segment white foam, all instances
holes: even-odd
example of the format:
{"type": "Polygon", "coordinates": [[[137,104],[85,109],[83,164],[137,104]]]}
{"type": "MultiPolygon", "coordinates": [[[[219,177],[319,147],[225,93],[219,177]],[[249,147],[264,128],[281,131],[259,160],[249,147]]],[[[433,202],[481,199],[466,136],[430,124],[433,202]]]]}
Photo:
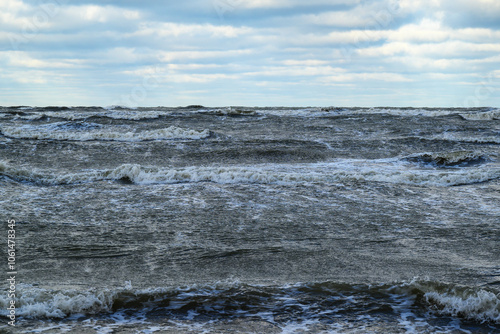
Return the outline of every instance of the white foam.
{"type": "MultiPolygon", "coordinates": [[[[16,316],[21,316],[27,318],[63,318],[71,314],[82,313],[93,314],[110,311],[114,298],[115,292],[109,290],[97,291],[86,291],[66,290],[55,293],[52,291],[23,284],[19,284],[17,288],[16,297],[16,316]]],[[[0,297],[0,304],[2,307],[0,314],[6,315],[6,308],[9,301],[4,297],[0,297]]]]}
{"type": "MultiPolygon", "coordinates": [[[[139,296],[144,295],[159,296],[176,290],[180,299],[184,297],[189,300],[192,296],[211,296],[226,289],[237,288],[240,284],[236,281],[227,280],[225,281],[217,282],[211,286],[200,286],[196,284],[184,287],[169,288],[165,287],[138,289],[134,289],[129,282],[125,282],[124,286],[111,289],[92,289],[88,290],[66,289],[47,289],[27,284],[18,284],[16,287],[16,316],[33,319],[48,318],[65,318],[71,316],[76,319],[78,315],[87,315],[111,312],[113,304],[122,294],[139,296]]],[[[6,293],[0,296],[0,315],[5,317],[8,313],[7,307],[10,301],[6,293]]],[[[117,322],[125,321],[124,315],[119,312],[114,312],[110,317],[117,322]]],[[[141,311],[133,320],[137,323],[141,316],[141,311]]]]}
{"type": "Polygon", "coordinates": [[[465,119],[468,120],[479,120],[483,121],[496,120],[500,120],[500,109],[493,109],[488,111],[482,112],[468,112],[459,114],[465,119]]]}
{"type": "MultiPolygon", "coordinates": [[[[158,325],[157,321],[150,322],[146,315],[155,305],[155,301],[169,300],[168,310],[175,309],[175,301],[187,303],[202,296],[215,297],[221,293],[221,298],[226,298],[225,293],[230,292],[229,297],[241,288],[239,281],[228,281],[208,286],[194,284],[186,287],[133,289],[130,282],[121,287],[110,289],[77,290],[73,289],[47,289],[25,284],[18,284],[16,295],[16,315],[28,319],[67,319],[63,328],[48,322],[40,322],[39,332],[46,330],[63,330],[72,329],[72,325],[90,328],[102,333],[111,332],[134,325],[141,324],[142,332],[152,332],[164,330],[187,329],[197,332],[214,330],[212,325],[222,324],[217,318],[209,321],[196,319],[199,314],[193,311],[182,319],[170,318],[166,324],[158,325]],[[113,310],[113,303],[124,298],[128,300],[135,295],[139,304],[135,304],[135,311],[132,315],[125,310],[113,310]],[[86,321],[78,320],[85,316],[91,316],[86,321]],[[143,304],[145,295],[150,302],[143,304]],[[101,315],[107,315],[103,321],[101,315]]],[[[370,286],[367,292],[377,297],[380,287],[383,293],[394,293],[390,306],[399,316],[399,327],[409,333],[467,331],[460,328],[459,319],[454,319],[445,326],[434,327],[427,321],[434,318],[431,312],[426,312],[423,318],[419,317],[415,303],[415,288],[423,293],[429,303],[438,307],[438,312],[452,317],[467,318],[482,322],[500,323],[500,298],[495,293],[476,288],[461,288],[434,282],[412,282],[385,288],[381,285],[373,291],[370,286]]],[[[296,290],[292,289],[281,298],[277,293],[275,303],[258,305],[262,307],[262,311],[256,313],[239,310],[233,314],[252,321],[258,318],[280,328],[283,333],[312,332],[367,332],[375,325],[383,324],[385,318],[379,318],[374,314],[359,313],[355,319],[336,317],[337,311],[329,309],[319,310],[305,299],[303,304],[299,299],[295,304],[296,290]],[[304,317],[283,322],[274,318],[276,313],[271,309],[272,305],[279,305],[280,309],[295,306],[301,307],[304,317]],[[325,314],[330,314],[335,321],[326,323],[321,320],[325,314]],[[291,303],[281,303],[288,299],[291,303]]],[[[356,295],[344,294],[340,297],[351,305],[361,305],[361,312],[365,306],[363,302],[357,302],[356,295]]],[[[6,294],[0,297],[0,315],[6,316],[9,300],[6,294]]],[[[280,287],[286,290],[291,289],[289,285],[280,287]]],[[[296,287],[303,286],[297,282],[296,287]]]]}
{"type": "Polygon", "coordinates": [[[241,108],[225,107],[227,108],[206,109],[200,109],[194,112],[211,114],[218,115],[254,115],[258,112],[249,108],[241,108]]]}
{"type": "MultiPolygon", "coordinates": [[[[39,111],[25,112],[21,115],[15,115],[14,119],[23,120],[38,120],[42,118],[59,118],[73,121],[80,120],[84,120],[93,117],[103,117],[124,120],[136,120],[155,119],[161,116],[166,116],[170,115],[175,111],[169,110],[151,110],[143,109],[139,110],[135,109],[116,109],[92,110],[70,109],[72,110],[58,111],[39,111]]],[[[5,116],[12,116],[8,113],[1,113],[5,116]]]]}
{"type": "Polygon", "coordinates": [[[458,113],[454,110],[450,109],[411,109],[389,108],[371,108],[367,110],[362,109],[354,110],[353,109],[353,113],[358,114],[383,114],[399,116],[418,116],[435,117],[452,115],[458,113]]]}
{"type": "Polygon", "coordinates": [[[439,313],[455,316],[460,316],[471,319],[482,321],[491,321],[496,323],[500,323],[500,296],[492,292],[483,290],[466,290],[462,292],[454,290],[450,293],[442,293],[434,291],[428,292],[424,295],[427,301],[439,305],[439,313]]]}
{"type": "Polygon", "coordinates": [[[292,109],[280,108],[260,109],[256,111],[261,114],[281,116],[293,116],[318,117],[333,115],[360,115],[381,114],[399,116],[418,116],[435,117],[452,115],[458,113],[457,110],[451,109],[424,109],[402,108],[340,108],[330,107],[328,108],[298,108],[292,109]]]}
{"type": "Polygon", "coordinates": [[[97,124],[84,123],[82,129],[75,128],[71,128],[70,124],[64,122],[54,123],[35,126],[31,125],[9,126],[5,126],[0,129],[5,136],[18,139],[29,139],[62,140],[85,141],[95,140],[118,141],[125,141],[129,142],[151,140],[186,139],[202,139],[210,136],[210,131],[205,129],[200,131],[189,129],[185,129],[173,126],[167,128],[142,131],[138,132],[134,131],[126,131],[128,128],[120,127],[103,127],[97,124]]]}
{"type": "Polygon", "coordinates": [[[226,184],[253,183],[260,184],[292,184],[314,182],[324,182],[331,183],[356,181],[379,182],[428,186],[452,186],[484,182],[500,178],[500,166],[486,164],[474,167],[450,169],[428,168],[420,168],[413,164],[400,162],[396,159],[390,160],[386,159],[372,160],[341,159],[335,162],[325,163],[295,164],[267,164],[248,166],[214,167],[196,166],[180,168],[156,167],[147,167],[137,164],[124,164],[113,169],[84,171],[75,173],[53,174],[36,169],[29,170],[10,165],[4,161],[0,161],[0,173],[17,181],[52,185],[90,182],[110,180],[120,180],[129,181],[136,184],[161,184],[207,182],[226,184]]]}
{"type": "Polygon", "coordinates": [[[496,136],[486,135],[482,135],[479,137],[466,136],[460,133],[450,132],[445,132],[445,133],[433,136],[425,137],[419,137],[419,138],[431,140],[444,140],[456,142],[480,143],[496,143],[496,144],[500,143],[500,133],[496,136]]]}
{"type": "Polygon", "coordinates": [[[54,111],[34,112],[26,113],[22,115],[17,115],[13,118],[16,120],[38,120],[44,118],[61,118],[69,120],[82,120],[94,116],[98,116],[97,112],[90,111],[86,112],[73,110],[71,111],[54,111]]]}
{"type": "Polygon", "coordinates": [[[483,166],[464,169],[451,170],[414,168],[407,165],[394,162],[357,160],[343,160],[333,163],[306,164],[296,165],[272,165],[229,167],[193,167],[174,169],[164,169],[145,168],[139,165],[123,165],[105,175],[106,178],[117,179],[127,178],[139,184],[191,182],[242,183],[282,184],[290,184],[306,182],[370,181],[433,186],[449,186],[482,182],[494,179],[500,178],[500,168],[487,168],[483,166]]]}
{"type": "MultiPolygon", "coordinates": [[[[389,108],[385,107],[361,108],[339,108],[335,107],[321,108],[314,107],[302,108],[286,108],[282,107],[268,108],[226,107],[219,108],[167,109],[162,110],[152,109],[116,108],[108,107],[104,109],[92,109],[88,110],[75,108],[62,111],[30,111],[34,108],[22,109],[25,115],[15,115],[14,119],[35,120],[43,117],[54,118],[60,118],[70,120],[83,120],[92,117],[105,117],[114,119],[135,120],[154,119],[163,116],[167,116],[176,113],[188,114],[197,113],[204,113],[220,115],[253,115],[257,114],[264,115],[306,117],[319,117],[331,115],[358,115],[381,114],[399,116],[412,116],[435,117],[454,115],[459,115],[467,120],[496,120],[500,119],[500,109],[493,109],[485,111],[481,111],[464,109],[445,108],[441,109],[407,108],[389,108]]],[[[6,113],[2,113],[3,116],[9,116],[12,114],[6,113]]]]}
{"type": "MultiPolygon", "coordinates": [[[[99,112],[95,116],[101,117],[105,117],[114,119],[129,120],[137,120],[154,119],[158,118],[162,116],[168,116],[180,111],[173,109],[175,110],[157,110],[139,109],[141,110],[133,109],[109,109],[99,112]]],[[[186,113],[188,112],[193,113],[196,111],[191,111],[183,110],[182,113],[186,113]]]]}

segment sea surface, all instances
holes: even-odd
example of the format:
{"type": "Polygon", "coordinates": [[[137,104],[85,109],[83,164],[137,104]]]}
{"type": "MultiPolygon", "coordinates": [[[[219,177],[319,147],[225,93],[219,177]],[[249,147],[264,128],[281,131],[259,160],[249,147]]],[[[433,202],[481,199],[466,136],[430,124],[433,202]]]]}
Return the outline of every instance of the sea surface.
{"type": "Polygon", "coordinates": [[[500,333],[500,109],[380,108],[271,108],[187,106],[178,108],[68,107],[0,107],[0,211],[4,292],[0,296],[1,333],[500,333]],[[9,326],[7,250],[8,220],[15,220],[16,327],[9,326]]]}

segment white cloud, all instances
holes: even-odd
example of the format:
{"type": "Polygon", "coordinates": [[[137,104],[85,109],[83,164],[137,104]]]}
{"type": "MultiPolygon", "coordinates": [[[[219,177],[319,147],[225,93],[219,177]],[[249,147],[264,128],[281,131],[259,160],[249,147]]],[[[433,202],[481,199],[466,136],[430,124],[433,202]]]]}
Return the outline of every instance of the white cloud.
{"type": "Polygon", "coordinates": [[[2,12],[16,12],[26,10],[30,8],[30,6],[26,5],[23,1],[19,0],[2,0],[0,3],[0,8],[2,12]]]}
{"type": "Polygon", "coordinates": [[[227,68],[227,65],[215,64],[199,64],[193,63],[191,64],[168,64],[168,68],[174,70],[187,70],[191,71],[196,70],[219,69],[223,68],[227,68]]]}
{"type": "Polygon", "coordinates": [[[439,21],[429,19],[425,19],[417,24],[411,24],[405,25],[396,30],[386,32],[387,39],[391,41],[400,41],[420,43],[421,42],[442,42],[447,40],[464,41],[477,43],[480,42],[487,42],[494,43],[500,41],[500,31],[496,31],[488,28],[471,28],[455,29],[445,26],[439,21]]]}
{"type": "Polygon", "coordinates": [[[170,51],[172,52],[164,51],[160,51],[158,54],[158,59],[162,62],[167,63],[180,60],[201,59],[223,58],[240,56],[252,54],[254,52],[250,48],[245,50],[238,50],[216,51],[170,51]]]}
{"type": "MultiPolygon", "coordinates": [[[[155,7],[143,6],[127,7],[116,0],[112,6],[82,1],[80,6],[71,1],[58,7],[43,8],[34,1],[4,0],[0,2],[0,41],[3,50],[12,48],[11,38],[18,36],[17,52],[0,52],[1,76],[9,88],[19,84],[26,89],[30,84],[51,87],[55,83],[70,90],[91,92],[93,88],[101,96],[107,96],[144,77],[158,76],[162,86],[174,94],[202,89],[212,98],[220,92],[244,86],[256,96],[255,104],[265,104],[270,89],[276,88],[275,102],[285,104],[294,99],[307,102],[310,97],[325,97],[346,87],[362,87],[366,98],[376,97],[402,82],[413,82],[415,87],[427,87],[428,80],[439,80],[443,87],[452,86],[459,82],[473,82],[471,76],[489,73],[498,78],[500,65],[500,31],[491,19],[496,15],[500,20],[500,1],[484,0],[473,1],[457,0],[380,0],[371,2],[356,0],[215,0],[209,4],[222,3],[247,12],[221,20],[213,11],[207,14],[207,8],[181,2],[156,2],[155,7]],[[482,24],[481,17],[490,18],[490,25],[482,24]],[[300,94],[287,88],[292,86],[300,87],[300,94]],[[36,14],[39,22],[33,25],[36,14]]],[[[341,95],[345,101],[357,96],[353,92],[351,97],[341,95]]],[[[44,99],[57,98],[55,94],[44,99]]],[[[414,92],[407,90],[408,97],[414,92]]]]}
{"type": "Polygon", "coordinates": [[[457,18],[458,14],[459,20],[463,23],[473,18],[481,20],[488,19],[500,19],[500,2],[497,0],[477,0],[473,1],[469,0],[399,0],[399,6],[402,12],[407,14],[418,13],[423,13],[430,18],[438,18],[446,22],[450,18],[457,18]]]}
{"type": "Polygon", "coordinates": [[[404,12],[408,12],[412,13],[424,10],[435,10],[435,8],[440,8],[442,0],[400,0],[398,3],[400,10],[404,12]]]}
{"type": "Polygon", "coordinates": [[[412,56],[403,56],[399,57],[391,57],[391,62],[394,63],[404,64],[406,68],[412,69],[412,71],[419,71],[422,73],[431,73],[437,70],[448,70],[455,71],[458,69],[468,69],[469,71],[475,69],[476,65],[471,60],[463,59],[453,59],[439,58],[437,59],[428,57],[412,56]]]}
{"type": "Polygon", "coordinates": [[[330,62],[324,60],[310,59],[306,60],[287,60],[280,62],[284,65],[289,66],[313,66],[326,65],[330,62]]]}
{"type": "Polygon", "coordinates": [[[468,0],[441,0],[439,2],[441,8],[452,11],[456,11],[466,13],[479,14],[484,16],[495,17],[500,17],[500,2],[497,0],[476,0],[472,1],[468,0]]]}
{"type": "Polygon", "coordinates": [[[386,1],[374,1],[370,2],[366,1],[348,10],[337,10],[299,16],[299,21],[310,24],[325,26],[365,29],[383,29],[388,27],[392,24],[400,22],[408,14],[398,6],[398,2],[394,0],[388,0],[386,1]]]}
{"type": "Polygon", "coordinates": [[[39,85],[48,84],[49,82],[60,81],[61,77],[60,75],[55,75],[50,71],[46,70],[34,69],[18,69],[14,70],[5,70],[0,73],[0,77],[8,80],[14,83],[17,83],[25,85],[29,85],[34,84],[39,85]]]}
{"type": "Polygon", "coordinates": [[[451,37],[451,30],[443,28],[441,22],[429,19],[424,19],[418,24],[411,24],[403,26],[397,30],[393,31],[387,31],[387,38],[392,41],[421,42],[443,42],[451,37]]]}
{"type": "Polygon", "coordinates": [[[360,0],[311,0],[307,1],[295,0],[217,0],[221,3],[225,3],[233,7],[252,8],[286,8],[302,6],[327,5],[349,5],[356,4],[360,3],[360,0]]]}
{"type": "Polygon", "coordinates": [[[336,68],[329,66],[264,66],[266,67],[259,68],[251,72],[244,73],[248,76],[269,76],[279,78],[279,77],[300,76],[317,76],[334,75],[346,72],[346,70],[342,68],[336,68]]]}
{"type": "Polygon", "coordinates": [[[322,45],[334,43],[339,44],[350,44],[354,47],[357,47],[364,43],[377,42],[383,40],[390,42],[418,43],[434,43],[450,41],[465,41],[473,43],[481,42],[487,44],[494,44],[500,40],[500,31],[484,28],[475,28],[453,29],[445,26],[439,21],[432,19],[423,19],[418,23],[406,24],[395,30],[389,30],[355,29],[344,31],[333,31],[326,34],[313,33],[305,34],[299,34],[288,38],[290,43],[304,45],[322,45]]]}
{"type": "Polygon", "coordinates": [[[217,70],[223,68],[227,68],[228,65],[224,66],[219,64],[200,64],[193,63],[189,64],[169,64],[159,65],[137,69],[133,70],[123,71],[123,73],[129,75],[133,75],[141,77],[166,76],[172,73],[180,73],[183,71],[198,71],[217,70]]]}
{"type": "Polygon", "coordinates": [[[206,83],[219,80],[235,80],[241,77],[238,75],[232,75],[219,73],[215,74],[191,74],[173,73],[169,73],[169,75],[164,79],[168,82],[183,83],[206,83]]]}
{"type": "Polygon", "coordinates": [[[140,11],[125,9],[113,6],[85,5],[78,6],[72,6],[62,7],[59,14],[54,18],[56,30],[57,29],[86,26],[90,28],[92,24],[111,24],[115,25],[132,24],[132,22],[142,20],[143,15],[140,11]]]}
{"type": "Polygon", "coordinates": [[[119,19],[126,20],[136,20],[140,19],[141,15],[138,11],[127,10],[115,8],[116,7],[106,6],[106,7],[94,5],[88,5],[84,6],[77,6],[68,8],[65,12],[66,15],[83,19],[85,21],[104,23],[119,19]]]}
{"type": "Polygon", "coordinates": [[[10,12],[5,12],[1,11],[0,14],[0,21],[2,24],[4,28],[8,27],[19,30],[26,27],[30,27],[33,26],[31,18],[21,17],[10,12]]]}
{"type": "Polygon", "coordinates": [[[77,59],[41,59],[35,58],[27,52],[19,51],[5,51],[0,53],[0,59],[4,59],[9,67],[26,68],[52,69],[61,68],[74,68],[81,67],[83,62],[77,59]]]}
{"type": "Polygon", "coordinates": [[[347,11],[334,11],[317,14],[311,14],[301,17],[297,18],[302,22],[309,24],[323,25],[327,26],[340,27],[364,27],[377,24],[377,22],[375,18],[371,12],[361,11],[358,7],[353,10],[347,11]]]}
{"type": "Polygon", "coordinates": [[[37,6],[28,5],[18,1],[9,0],[7,3],[15,3],[14,9],[4,9],[0,10],[0,21],[12,28],[24,32],[35,32],[44,31],[49,29],[56,30],[61,30],[78,27],[91,27],[92,24],[115,24],[119,25],[125,22],[136,21],[142,19],[142,13],[136,10],[125,9],[112,6],[85,5],[75,6],[63,6],[56,2],[41,3],[37,6]]]}
{"type": "Polygon", "coordinates": [[[249,34],[253,32],[253,29],[246,27],[236,27],[228,25],[196,24],[184,24],[168,22],[161,23],[155,22],[141,24],[138,31],[133,34],[139,36],[158,36],[162,37],[171,36],[175,37],[190,36],[222,37],[225,38],[234,38],[245,34],[249,34]]]}
{"type": "Polygon", "coordinates": [[[356,47],[364,43],[378,41],[387,37],[387,31],[369,30],[352,30],[348,31],[335,31],[324,33],[318,33],[298,34],[294,35],[286,34],[282,37],[269,35],[265,37],[270,44],[270,42],[279,43],[280,45],[308,47],[315,46],[327,46],[331,47],[332,44],[347,44],[356,47]]]}
{"type": "Polygon", "coordinates": [[[116,48],[107,49],[99,55],[95,55],[98,57],[94,60],[98,63],[104,63],[109,64],[107,63],[118,64],[131,64],[140,62],[145,60],[149,56],[146,54],[137,53],[135,48],[127,47],[118,47],[116,48]]]}
{"type": "Polygon", "coordinates": [[[457,41],[448,41],[440,43],[432,43],[414,44],[406,42],[391,42],[380,46],[361,48],[357,51],[360,56],[377,57],[384,57],[404,54],[408,55],[425,56],[431,56],[445,58],[458,58],[471,56],[473,54],[481,53],[500,52],[500,43],[473,43],[457,41]]]}
{"type": "Polygon", "coordinates": [[[317,80],[323,82],[348,82],[371,81],[396,82],[412,82],[413,80],[404,76],[404,75],[398,73],[382,72],[368,72],[364,73],[349,73],[338,75],[326,76],[317,80]]]}

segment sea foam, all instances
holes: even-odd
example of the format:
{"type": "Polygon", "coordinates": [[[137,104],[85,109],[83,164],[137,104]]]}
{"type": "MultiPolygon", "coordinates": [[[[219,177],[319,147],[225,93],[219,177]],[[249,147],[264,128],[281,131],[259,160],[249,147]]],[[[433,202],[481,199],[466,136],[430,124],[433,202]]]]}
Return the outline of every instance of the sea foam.
{"type": "Polygon", "coordinates": [[[111,141],[129,141],[127,142],[154,140],[183,139],[203,139],[210,136],[210,131],[205,129],[200,131],[191,129],[185,129],[173,126],[166,128],[152,130],[138,131],[127,131],[127,128],[119,127],[107,127],[97,124],[81,122],[77,123],[60,122],[35,126],[33,125],[5,126],[1,128],[1,132],[8,137],[18,139],[33,139],[70,141],[90,141],[94,140],[111,141]]]}
{"type": "Polygon", "coordinates": [[[326,163],[292,164],[269,164],[238,166],[228,166],[150,167],[137,164],[124,164],[112,169],[84,171],[73,173],[55,173],[38,169],[28,170],[5,162],[0,162],[0,174],[19,182],[26,182],[41,185],[56,185],[105,181],[122,181],[135,184],[161,184],[211,182],[223,184],[253,183],[258,184],[288,184],[336,182],[381,182],[405,184],[424,186],[454,186],[484,182],[500,178],[500,167],[484,165],[462,168],[439,169],[433,168],[422,168],[397,159],[360,160],[348,159],[339,159],[338,161],[326,163]]]}

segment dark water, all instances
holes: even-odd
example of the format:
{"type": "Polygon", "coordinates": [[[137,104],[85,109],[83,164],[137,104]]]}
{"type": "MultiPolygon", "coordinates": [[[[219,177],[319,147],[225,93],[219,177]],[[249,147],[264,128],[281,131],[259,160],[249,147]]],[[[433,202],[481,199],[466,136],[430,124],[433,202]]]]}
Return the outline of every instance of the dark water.
{"type": "MultiPolygon", "coordinates": [[[[0,112],[0,213],[3,224],[4,259],[7,259],[7,220],[16,220],[16,328],[8,327],[6,316],[0,332],[159,333],[492,333],[500,332],[500,113],[499,109],[283,108],[207,108],[194,106],[183,108],[152,108],[138,109],[1,107],[0,112]]],[[[10,300],[5,292],[0,298],[1,314],[5,317],[10,300]]]]}

